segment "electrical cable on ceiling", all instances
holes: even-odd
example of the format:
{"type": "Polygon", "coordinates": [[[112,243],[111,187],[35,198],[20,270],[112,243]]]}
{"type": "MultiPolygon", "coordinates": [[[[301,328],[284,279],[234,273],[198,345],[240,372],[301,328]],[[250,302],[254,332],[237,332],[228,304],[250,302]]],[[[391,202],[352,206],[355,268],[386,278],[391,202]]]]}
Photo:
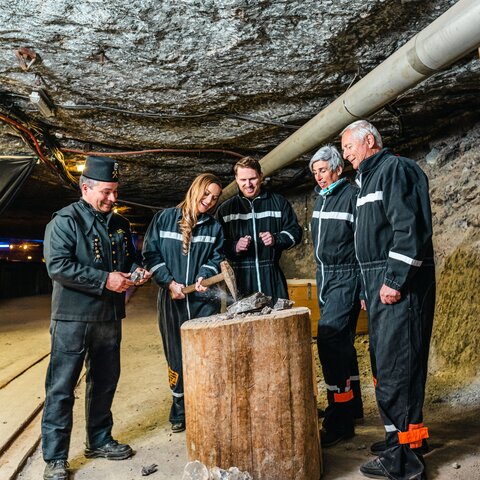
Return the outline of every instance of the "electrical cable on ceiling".
{"type": "Polygon", "coordinates": [[[84,151],[76,149],[62,148],[61,150],[64,152],[77,154],[84,155],[93,155],[116,156],[125,156],[142,154],[155,153],[222,153],[230,155],[239,158],[243,158],[245,155],[235,152],[229,150],[217,149],[149,149],[130,151],[102,152],[104,151],[84,151]]]}
{"type": "MultiPolygon", "coordinates": [[[[71,174],[66,165],[64,156],[64,152],[86,155],[106,155],[110,156],[133,155],[149,153],[221,153],[231,155],[238,158],[245,157],[242,154],[228,150],[216,149],[149,149],[136,151],[120,152],[110,152],[90,151],[86,152],[81,150],[64,148],[60,148],[57,144],[56,140],[38,123],[30,120],[28,122],[23,119],[10,117],[0,113],[0,120],[10,125],[19,135],[26,144],[35,151],[37,155],[49,169],[62,178],[63,181],[69,186],[76,189],[78,185],[78,179],[71,174]],[[40,144],[35,135],[41,136],[43,145],[50,153],[53,159],[49,159],[40,144]]],[[[142,204],[135,202],[124,200],[120,200],[120,204],[132,205],[157,211],[164,208],[158,206],[142,204]]]]}
{"type": "Polygon", "coordinates": [[[10,116],[0,113],[0,120],[6,123],[18,133],[22,139],[37,155],[47,167],[61,178],[69,187],[76,187],[76,179],[68,170],[65,163],[64,156],[53,139],[47,135],[41,125],[33,121],[26,121],[10,111],[10,116]],[[48,154],[44,152],[45,147],[50,151],[52,158],[47,158],[48,154]],[[37,139],[36,135],[41,136],[42,140],[37,139]],[[16,118],[11,118],[13,114],[16,118]]]}
{"type": "Polygon", "coordinates": [[[129,115],[148,118],[167,119],[192,119],[210,117],[220,117],[240,120],[251,123],[270,125],[290,129],[296,130],[300,128],[299,126],[273,121],[251,117],[246,115],[232,114],[220,112],[215,112],[199,114],[165,114],[153,112],[140,112],[132,110],[106,106],[104,105],[91,105],[87,104],[81,105],[73,105],[55,104],[55,107],[66,110],[102,110],[113,111],[129,115]]]}
{"type": "MultiPolygon", "coordinates": [[[[214,112],[195,114],[179,114],[173,113],[169,114],[154,112],[144,112],[128,109],[96,104],[79,104],[75,105],[57,104],[51,104],[56,108],[66,110],[84,110],[109,111],[121,113],[128,115],[147,118],[152,118],[169,120],[182,119],[196,119],[210,117],[218,117],[239,120],[251,123],[269,125],[287,129],[298,130],[300,126],[283,123],[282,122],[253,117],[246,115],[226,113],[224,112],[214,112]]],[[[29,101],[30,97],[23,95],[6,92],[10,96],[29,101]]]]}

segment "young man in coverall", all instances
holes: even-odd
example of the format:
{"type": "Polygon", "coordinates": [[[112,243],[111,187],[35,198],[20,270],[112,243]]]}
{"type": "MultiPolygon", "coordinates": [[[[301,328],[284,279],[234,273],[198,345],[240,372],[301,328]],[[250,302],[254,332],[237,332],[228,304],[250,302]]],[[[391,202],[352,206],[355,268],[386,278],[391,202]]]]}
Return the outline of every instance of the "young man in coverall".
{"type": "Polygon", "coordinates": [[[145,276],[135,284],[143,284],[152,275],[135,264],[135,253],[128,221],[112,211],[118,195],[119,170],[117,161],[104,157],[87,157],[85,168],[79,182],[82,196],[80,200],[55,213],[45,231],[44,254],[48,273],[53,282],[51,325],[51,354],[46,380],[46,396],[42,422],[42,449],[46,464],[44,480],[67,480],[69,475],[67,462],[73,418],[74,390],[85,361],[86,371],[86,445],[85,454],[87,458],[102,457],[111,460],[124,460],[134,453],[129,445],[118,443],[112,436],[113,421],[111,407],[120,373],[121,320],[125,315],[125,291],[135,283],[130,280],[131,272],[138,271],[145,276]]]}
{"type": "Polygon", "coordinates": [[[279,298],[288,298],[287,282],[279,264],[280,258],[284,250],[292,248],[300,242],[302,237],[302,230],[290,203],[280,194],[266,191],[262,186],[263,176],[259,162],[251,157],[244,157],[234,165],[235,178],[240,193],[225,202],[218,208],[217,217],[224,230],[225,236],[225,253],[235,272],[238,291],[241,296],[246,296],[258,291],[272,297],[272,304],[279,298]]]}
{"type": "Polygon", "coordinates": [[[370,349],[377,402],[386,432],[385,441],[373,445],[372,449],[379,457],[361,466],[360,472],[369,478],[388,478],[396,480],[425,479],[423,455],[428,430],[423,423],[423,408],[429,348],[434,312],[435,296],[435,276],[433,252],[431,212],[427,177],[413,160],[395,155],[382,146],[382,139],[375,127],[366,121],[360,120],[349,125],[342,133],[343,157],[350,162],[357,171],[356,181],[360,188],[358,197],[355,239],[356,253],[360,266],[369,321],[370,349]]]}

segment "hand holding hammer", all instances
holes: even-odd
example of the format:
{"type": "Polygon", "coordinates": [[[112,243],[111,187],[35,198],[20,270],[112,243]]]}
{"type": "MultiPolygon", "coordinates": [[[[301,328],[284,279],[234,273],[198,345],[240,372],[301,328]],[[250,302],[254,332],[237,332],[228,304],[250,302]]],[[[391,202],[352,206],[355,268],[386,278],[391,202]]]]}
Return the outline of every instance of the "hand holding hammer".
{"type": "Polygon", "coordinates": [[[182,293],[185,294],[194,292],[195,290],[200,291],[196,287],[198,283],[201,286],[206,287],[224,281],[227,287],[235,301],[237,300],[237,294],[236,283],[234,274],[233,270],[227,261],[222,261],[220,265],[221,267],[221,273],[213,276],[206,279],[199,278],[196,284],[192,284],[186,287],[181,288],[182,293]]]}

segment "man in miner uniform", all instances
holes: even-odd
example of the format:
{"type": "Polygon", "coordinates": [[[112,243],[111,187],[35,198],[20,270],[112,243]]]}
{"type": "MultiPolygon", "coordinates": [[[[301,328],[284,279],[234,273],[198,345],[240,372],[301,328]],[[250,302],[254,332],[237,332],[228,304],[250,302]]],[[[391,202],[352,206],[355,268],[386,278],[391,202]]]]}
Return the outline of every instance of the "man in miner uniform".
{"type": "Polygon", "coordinates": [[[264,190],[261,185],[263,176],[259,162],[251,157],[244,157],[234,165],[235,178],[240,193],[222,204],[217,211],[217,218],[223,227],[225,235],[225,253],[235,272],[238,290],[241,297],[259,291],[271,297],[274,304],[278,298],[288,298],[287,282],[279,264],[282,252],[295,246],[301,241],[302,231],[292,207],[282,195],[264,190]]]}
{"type": "Polygon", "coordinates": [[[360,469],[361,473],[370,478],[389,478],[395,480],[420,479],[425,478],[423,457],[429,432],[423,423],[423,407],[429,348],[434,312],[435,294],[435,276],[433,256],[431,212],[427,177],[413,160],[393,155],[388,149],[382,147],[382,139],[375,127],[366,121],[360,120],[349,125],[342,133],[343,156],[357,171],[357,182],[360,188],[358,197],[355,239],[356,253],[360,266],[369,322],[370,348],[377,403],[386,431],[385,441],[372,445],[372,451],[379,457],[366,463],[360,469]]]}
{"type": "Polygon", "coordinates": [[[42,447],[44,459],[47,463],[44,474],[44,480],[67,480],[69,475],[67,462],[73,418],[74,390],[85,362],[86,369],[86,445],[85,454],[87,458],[102,457],[111,460],[121,460],[130,457],[133,452],[129,445],[118,443],[112,436],[113,421],[111,407],[120,373],[121,320],[125,315],[125,291],[135,283],[129,279],[133,271],[142,272],[144,278],[135,284],[143,284],[152,275],[135,264],[135,253],[128,221],[112,211],[118,192],[118,163],[110,158],[100,157],[87,157],[85,168],[79,182],[82,198],[54,214],[45,231],[44,254],[48,273],[53,282],[51,325],[51,354],[46,380],[46,396],[42,422],[42,447]]]}
{"type": "Polygon", "coordinates": [[[318,184],[315,190],[319,194],[314,206],[311,224],[315,258],[317,265],[317,288],[320,311],[317,339],[318,350],[327,389],[328,406],[326,410],[321,433],[322,447],[328,447],[353,436],[355,418],[363,418],[363,412],[356,350],[354,344],[356,326],[361,304],[359,296],[361,287],[359,267],[355,256],[354,239],[354,224],[355,208],[358,189],[345,178],[340,178],[343,170],[343,161],[336,147],[328,145],[318,150],[310,161],[309,166],[318,184]]]}

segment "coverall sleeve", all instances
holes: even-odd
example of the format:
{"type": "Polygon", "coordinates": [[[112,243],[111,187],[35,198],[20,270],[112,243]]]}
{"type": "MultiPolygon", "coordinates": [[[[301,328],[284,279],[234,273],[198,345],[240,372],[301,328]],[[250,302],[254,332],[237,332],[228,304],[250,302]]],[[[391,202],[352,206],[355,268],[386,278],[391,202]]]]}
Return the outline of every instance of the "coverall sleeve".
{"type": "Polygon", "coordinates": [[[297,245],[301,241],[303,232],[301,227],[298,222],[296,215],[290,203],[285,199],[283,199],[282,212],[282,227],[281,231],[274,234],[275,240],[275,248],[282,250],[290,249],[297,245]]]}
{"type": "Polygon", "coordinates": [[[430,203],[427,177],[420,169],[400,162],[394,162],[394,166],[385,180],[383,188],[383,199],[386,216],[391,225],[393,232],[392,244],[388,254],[387,266],[384,283],[395,290],[400,290],[416,273],[423,262],[426,252],[426,248],[432,236],[432,227],[430,203]]]}
{"type": "Polygon", "coordinates": [[[83,292],[100,296],[105,288],[108,276],[108,272],[80,263],[76,256],[77,232],[77,226],[74,220],[70,217],[66,217],[56,216],[46,227],[44,243],[44,254],[47,270],[51,279],[66,287],[83,292]]]}
{"type": "Polygon", "coordinates": [[[223,236],[223,246],[222,248],[224,253],[227,258],[232,258],[239,257],[243,252],[239,254],[236,251],[236,245],[240,237],[236,238],[231,236],[232,234],[231,228],[225,222],[223,217],[221,208],[219,208],[216,213],[216,219],[220,224],[222,228],[223,236]]]}
{"type": "Polygon", "coordinates": [[[220,225],[218,225],[218,229],[215,238],[215,242],[213,247],[212,252],[207,262],[204,263],[200,268],[196,278],[202,277],[206,279],[221,272],[220,263],[224,257],[223,252],[224,236],[223,231],[220,225]]]}
{"type": "Polygon", "coordinates": [[[162,228],[163,218],[164,212],[159,212],[154,217],[147,230],[144,241],[142,252],[145,268],[153,273],[152,277],[156,284],[163,288],[168,288],[169,285],[174,279],[165,262],[162,252],[160,237],[159,233],[162,228]]]}

